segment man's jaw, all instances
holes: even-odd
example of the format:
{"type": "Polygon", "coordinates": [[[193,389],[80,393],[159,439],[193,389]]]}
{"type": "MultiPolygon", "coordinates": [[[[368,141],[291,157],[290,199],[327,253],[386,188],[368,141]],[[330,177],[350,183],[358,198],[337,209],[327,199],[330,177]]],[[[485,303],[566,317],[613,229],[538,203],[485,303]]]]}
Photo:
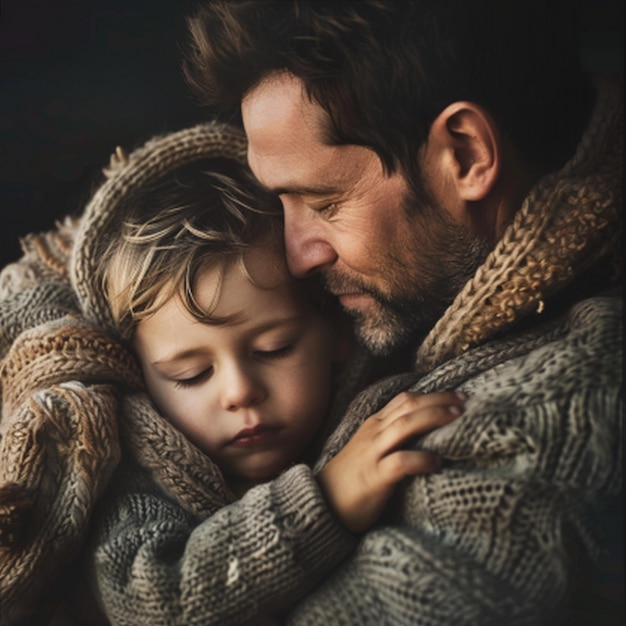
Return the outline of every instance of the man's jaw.
{"type": "Polygon", "coordinates": [[[357,335],[361,343],[374,354],[384,355],[394,348],[394,339],[397,334],[397,330],[394,317],[372,288],[365,286],[361,281],[347,278],[334,274],[324,275],[324,284],[326,289],[338,299],[343,309],[353,318],[357,335]]]}
{"type": "Polygon", "coordinates": [[[357,337],[362,344],[373,354],[380,356],[388,356],[400,350],[406,350],[418,335],[418,323],[412,314],[412,307],[406,311],[397,307],[375,289],[366,285],[362,281],[335,274],[324,275],[324,284],[326,289],[337,297],[345,311],[353,318],[357,337]]]}
{"type": "Polygon", "coordinates": [[[325,273],[323,276],[323,282],[325,289],[331,293],[344,303],[349,304],[350,302],[357,303],[358,300],[365,297],[376,299],[374,290],[366,285],[360,280],[346,277],[336,273],[325,273]]]}

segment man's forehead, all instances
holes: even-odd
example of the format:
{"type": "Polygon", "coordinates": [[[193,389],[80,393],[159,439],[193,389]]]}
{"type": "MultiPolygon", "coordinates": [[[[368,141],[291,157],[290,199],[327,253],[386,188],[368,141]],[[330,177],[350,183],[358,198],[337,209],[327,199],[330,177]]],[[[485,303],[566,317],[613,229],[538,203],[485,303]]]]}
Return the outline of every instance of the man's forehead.
{"type": "Polygon", "coordinates": [[[364,147],[350,144],[335,144],[325,141],[328,116],[320,106],[310,100],[300,79],[285,71],[268,77],[248,93],[242,104],[242,114],[248,141],[248,162],[259,182],[272,193],[279,194],[289,193],[312,197],[331,197],[351,186],[359,176],[366,161],[372,158],[372,151],[364,147]]]}
{"type": "Polygon", "coordinates": [[[247,93],[242,102],[242,115],[245,131],[256,152],[260,154],[272,148],[277,141],[281,140],[281,151],[287,150],[292,143],[294,148],[303,141],[321,142],[325,113],[321,107],[310,100],[300,79],[286,71],[269,75],[247,93]]]}

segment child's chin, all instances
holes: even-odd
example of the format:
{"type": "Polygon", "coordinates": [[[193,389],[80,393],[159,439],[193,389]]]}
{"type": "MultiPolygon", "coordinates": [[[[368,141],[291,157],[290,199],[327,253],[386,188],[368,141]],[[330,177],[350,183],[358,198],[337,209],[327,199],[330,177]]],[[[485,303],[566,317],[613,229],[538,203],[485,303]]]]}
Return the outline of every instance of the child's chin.
{"type": "Polygon", "coordinates": [[[283,471],[288,468],[284,466],[264,466],[257,468],[247,468],[234,474],[228,475],[226,477],[228,483],[235,486],[237,491],[249,489],[258,484],[270,481],[275,478],[283,471]]]}

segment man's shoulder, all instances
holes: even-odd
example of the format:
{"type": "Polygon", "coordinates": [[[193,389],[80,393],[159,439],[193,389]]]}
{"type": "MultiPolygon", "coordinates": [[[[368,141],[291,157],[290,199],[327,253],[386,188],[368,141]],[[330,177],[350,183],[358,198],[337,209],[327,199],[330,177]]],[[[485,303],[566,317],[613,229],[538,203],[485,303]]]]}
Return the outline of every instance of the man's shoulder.
{"type": "Polygon", "coordinates": [[[617,289],[577,301],[556,317],[549,319],[538,318],[536,323],[520,331],[506,333],[443,364],[421,379],[415,387],[423,391],[431,391],[443,388],[492,387],[500,389],[525,385],[546,389],[550,385],[561,387],[567,383],[576,384],[576,380],[585,384],[611,384],[621,378],[621,362],[623,350],[622,289],[617,289]]]}
{"type": "Polygon", "coordinates": [[[563,342],[568,343],[576,343],[588,346],[591,350],[590,356],[600,351],[620,354],[623,350],[622,340],[623,334],[623,300],[621,287],[602,294],[584,299],[574,304],[567,313],[563,321],[563,342]]]}
{"type": "MultiPolygon", "coordinates": [[[[623,331],[621,294],[608,293],[578,301],[561,317],[544,326],[514,338],[500,342],[504,357],[490,368],[486,368],[475,378],[475,382],[494,384],[499,389],[509,387],[531,395],[539,393],[543,396],[570,394],[576,389],[593,388],[597,389],[613,387],[621,384],[622,340],[623,331]]],[[[498,341],[491,346],[492,352],[498,352],[498,341]]]]}

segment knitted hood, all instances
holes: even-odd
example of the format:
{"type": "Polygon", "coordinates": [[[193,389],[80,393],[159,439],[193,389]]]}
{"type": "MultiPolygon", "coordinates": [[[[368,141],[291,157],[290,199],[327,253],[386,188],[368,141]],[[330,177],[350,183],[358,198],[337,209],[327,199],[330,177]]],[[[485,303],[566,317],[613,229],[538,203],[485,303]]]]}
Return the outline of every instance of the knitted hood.
{"type": "Polygon", "coordinates": [[[126,204],[136,188],[149,185],[172,170],[201,159],[212,158],[230,158],[242,164],[246,163],[246,141],[243,132],[227,125],[211,122],[169,134],[155,137],[128,155],[119,147],[112,156],[109,167],[103,170],[107,180],[97,191],[85,209],[76,236],[69,268],[69,276],[85,317],[106,329],[121,333],[125,340],[129,338],[131,330],[128,326],[121,329],[115,326],[100,281],[101,273],[98,266],[103,243],[107,238],[107,233],[122,221],[126,204]]]}

